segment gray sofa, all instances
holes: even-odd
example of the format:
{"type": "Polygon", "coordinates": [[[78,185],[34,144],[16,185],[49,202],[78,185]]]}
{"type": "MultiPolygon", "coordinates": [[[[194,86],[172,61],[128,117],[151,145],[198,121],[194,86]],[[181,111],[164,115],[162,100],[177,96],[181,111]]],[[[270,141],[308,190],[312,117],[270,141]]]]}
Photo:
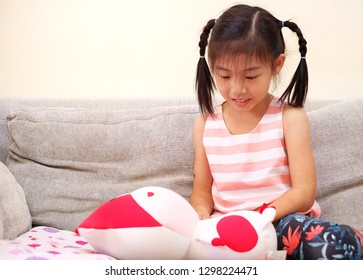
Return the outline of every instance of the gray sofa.
{"type": "MultiPolygon", "coordinates": [[[[104,202],[112,198],[144,186],[155,185],[173,189],[187,199],[191,193],[193,162],[192,131],[193,122],[199,113],[194,99],[120,99],[82,100],[6,99],[0,100],[0,203],[0,238],[12,239],[36,226],[43,225],[65,230],[73,231],[88,215],[104,202]]],[[[308,100],[306,106],[311,127],[311,138],[317,169],[318,190],[317,199],[322,207],[322,219],[350,225],[363,231],[362,202],[363,198],[363,99],[342,101],[334,100],[308,100]]]]}

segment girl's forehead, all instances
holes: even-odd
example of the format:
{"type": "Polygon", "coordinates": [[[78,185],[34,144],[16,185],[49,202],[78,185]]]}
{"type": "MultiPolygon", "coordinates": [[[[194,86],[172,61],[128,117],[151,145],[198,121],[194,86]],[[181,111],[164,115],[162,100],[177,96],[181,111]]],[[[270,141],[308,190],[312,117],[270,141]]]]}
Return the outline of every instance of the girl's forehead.
{"type": "Polygon", "coordinates": [[[232,55],[222,55],[216,58],[213,64],[213,68],[217,70],[219,69],[224,70],[237,71],[235,70],[242,71],[264,67],[268,64],[265,62],[263,62],[255,56],[248,56],[244,54],[239,54],[241,55],[230,56],[232,55]]]}

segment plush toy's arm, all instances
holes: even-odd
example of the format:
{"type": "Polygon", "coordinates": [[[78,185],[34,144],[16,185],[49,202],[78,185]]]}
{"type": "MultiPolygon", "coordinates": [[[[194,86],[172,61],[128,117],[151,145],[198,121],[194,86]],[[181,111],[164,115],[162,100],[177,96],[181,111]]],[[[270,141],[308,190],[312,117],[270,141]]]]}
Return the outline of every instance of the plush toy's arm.
{"type": "Polygon", "coordinates": [[[270,223],[272,223],[275,218],[276,214],[276,207],[274,206],[269,206],[268,204],[264,203],[261,207],[259,211],[259,212],[262,216],[262,219],[265,227],[267,225],[270,223]]]}
{"type": "Polygon", "coordinates": [[[271,206],[268,204],[265,203],[260,207],[259,212],[260,213],[262,214],[266,208],[274,208],[276,211],[276,207],[275,206],[271,206]]]}

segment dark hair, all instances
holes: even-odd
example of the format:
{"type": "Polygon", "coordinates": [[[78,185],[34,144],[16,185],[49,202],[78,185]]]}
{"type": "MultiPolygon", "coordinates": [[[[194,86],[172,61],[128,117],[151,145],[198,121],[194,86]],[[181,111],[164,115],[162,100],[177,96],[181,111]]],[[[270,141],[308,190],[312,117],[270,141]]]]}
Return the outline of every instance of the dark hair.
{"type": "Polygon", "coordinates": [[[200,57],[197,68],[196,79],[196,88],[199,105],[203,114],[214,114],[213,105],[213,96],[215,88],[215,84],[210,69],[213,69],[215,60],[222,56],[234,56],[242,53],[248,56],[253,55],[262,62],[271,63],[271,66],[279,55],[285,52],[285,44],[281,28],[286,27],[295,32],[298,37],[299,49],[301,56],[301,60],[289,85],[280,98],[280,102],[287,102],[290,106],[302,107],[305,101],[308,87],[308,73],[306,61],[307,43],[303,36],[302,32],[296,24],[290,21],[280,21],[267,11],[259,7],[254,7],[246,5],[236,5],[227,10],[216,20],[210,20],[204,28],[200,36],[199,49],[200,47],[200,57]],[[208,59],[210,65],[209,69],[205,53],[208,44],[208,59]],[[210,32],[211,35],[208,43],[208,39],[210,32]]]}

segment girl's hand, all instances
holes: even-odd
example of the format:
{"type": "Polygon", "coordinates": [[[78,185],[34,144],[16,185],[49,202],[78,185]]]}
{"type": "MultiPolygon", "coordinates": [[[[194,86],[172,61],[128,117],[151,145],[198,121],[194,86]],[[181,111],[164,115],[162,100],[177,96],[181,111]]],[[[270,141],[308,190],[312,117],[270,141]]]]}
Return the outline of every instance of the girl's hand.
{"type": "Polygon", "coordinates": [[[200,220],[208,219],[210,216],[210,214],[208,210],[204,207],[200,206],[200,207],[195,208],[195,212],[196,211],[198,215],[200,220]]]}

